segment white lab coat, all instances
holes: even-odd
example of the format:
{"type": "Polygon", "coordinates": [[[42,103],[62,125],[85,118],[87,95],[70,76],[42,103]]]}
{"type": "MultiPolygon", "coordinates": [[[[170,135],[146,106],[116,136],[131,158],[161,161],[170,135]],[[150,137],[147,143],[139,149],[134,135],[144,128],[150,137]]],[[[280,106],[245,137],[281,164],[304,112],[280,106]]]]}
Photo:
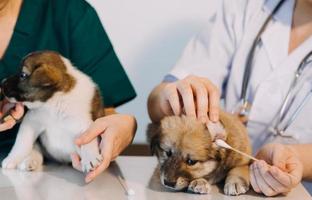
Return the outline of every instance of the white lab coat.
{"type": "MultiPolygon", "coordinates": [[[[248,89],[248,98],[252,105],[247,126],[253,146],[254,152],[265,143],[271,142],[292,143],[312,143],[312,98],[306,103],[299,115],[286,131],[287,135],[291,135],[295,138],[276,137],[268,130],[268,126],[271,126],[284,100],[294,76],[294,73],[302,60],[312,49],[312,36],[299,47],[288,55],[288,48],[294,5],[295,0],[287,0],[274,16],[261,36],[261,39],[257,46],[253,61],[252,72],[248,89]]],[[[208,78],[221,89],[225,104],[225,110],[230,112],[236,107],[240,99],[242,82],[247,56],[251,46],[265,20],[279,1],[277,0],[224,0],[221,4],[213,24],[191,40],[185,49],[182,56],[170,73],[174,77],[181,79],[191,74],[208,78]]],[[[306,66],[304,73],[296,87],[298,91],[293,105],[288,112],[284,122],[288,120],[291,115],[308,92],[312,91],[312,63],[306,66]]]]}

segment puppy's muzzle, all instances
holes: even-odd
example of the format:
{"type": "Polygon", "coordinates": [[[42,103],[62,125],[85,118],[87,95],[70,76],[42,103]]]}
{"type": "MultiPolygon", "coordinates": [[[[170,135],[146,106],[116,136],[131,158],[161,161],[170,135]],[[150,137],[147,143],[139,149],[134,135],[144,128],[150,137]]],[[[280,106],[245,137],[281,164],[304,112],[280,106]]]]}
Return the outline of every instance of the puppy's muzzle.
{"type": "Polygon", "coordinates": [[[1,91],[2,95],[8,98],[13,98],[17,99],[18,97],[19,96],[17,90],[18,92],[17,86],[18,82],[18,78],[15,76],[11,76],[13,77],[6,78],[1,81],[1,91]]]}
{"type": "Polygon", "coordinates": [[[164,181],[164,185],[166,185],[168,187],[175,188],[176,184],[176,182],[172,182],[165,180],[164,181]]]}

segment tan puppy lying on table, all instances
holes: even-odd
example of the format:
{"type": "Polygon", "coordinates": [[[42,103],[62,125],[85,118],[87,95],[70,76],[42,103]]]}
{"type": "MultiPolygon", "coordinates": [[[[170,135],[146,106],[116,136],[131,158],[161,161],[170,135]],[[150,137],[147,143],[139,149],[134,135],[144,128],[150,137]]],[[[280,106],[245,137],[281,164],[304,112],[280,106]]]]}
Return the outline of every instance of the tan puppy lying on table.
{"type": "MultiPolygon", "coordinates": [[[[167,116],[158,124],[153,123],[148,126],[148,137],[151,144],[152,151],[158,157],[160,168],[160,175],[161,183],[166,187],[178,191],[188,191],[201,194],[210,193],[211,185],[217,183],[225,179],[224,192],[227,195],[237,195],[245,193],[249,190],[249,169],[248,167],[250,160],[233,151],[217,147],[213,142],[215,135],[213,128],[208,128],[202,123],[193,118],[185,116],[167,116]]],[[[237,149],[248,154],[251,154],[251,147],[245,126],[235,116],[222,112],[220,114],[220,121],[224,128],[224,139],[228,144],[237,149]]]]}

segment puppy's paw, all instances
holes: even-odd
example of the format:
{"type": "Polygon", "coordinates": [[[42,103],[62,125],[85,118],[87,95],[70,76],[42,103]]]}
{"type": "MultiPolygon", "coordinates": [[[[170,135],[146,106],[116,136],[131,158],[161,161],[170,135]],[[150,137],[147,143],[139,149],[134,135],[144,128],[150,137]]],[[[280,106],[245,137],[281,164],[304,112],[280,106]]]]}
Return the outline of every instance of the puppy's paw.
{"type": "Polygon", "coordinates": [[[103,160],[102,156],[100,153],[98,139],[96,138],[89,143],[81,146],[79,150],[79,152],[81,160],[81,170],[86,173],[91,171],[98,167],[100,165],[103,160]]]}
{"type": "Polygon", "coordinates": [[[235,196],[246,193],[249,189],[249,185],[243,178],[239,177],[233,177],[225,183],[224,189],[224,193],[227,195],[235,196]]]}
{"type": "Polygon", "coordinates": [[[24,159],[20,164],[18,164],[17,168],[23,171],[33,171],[38,169],[42,166],[43,162],[43,157],[41,153],[37,151],[33,150],[31,154],[24,159]]]}
{"type": "Polygon", "coordinates": [[[195,193],[202,194],[208,194],[211,190],[211,186],[207,180],[203,178],[198,178],[200,179],[196,179],[192,181],[191,182],[188,187],[188,191],[195,193]]]}
{"type": "Polygon", "coordinates": [[[7,157],[2,161],[1,165],[3,169],[16,169],[18,164],[19,164],[20,161],[16,159],[15,159],[12,157],[9,156],[7,157]]]}
{"type": "Polygon", "coordinates": [[[102,156],[98,153],[83,153],[82,151],[81,162],[82,171],[86,173],[91,171],[98,167],[101,163],[103,160],[102,156]]]}

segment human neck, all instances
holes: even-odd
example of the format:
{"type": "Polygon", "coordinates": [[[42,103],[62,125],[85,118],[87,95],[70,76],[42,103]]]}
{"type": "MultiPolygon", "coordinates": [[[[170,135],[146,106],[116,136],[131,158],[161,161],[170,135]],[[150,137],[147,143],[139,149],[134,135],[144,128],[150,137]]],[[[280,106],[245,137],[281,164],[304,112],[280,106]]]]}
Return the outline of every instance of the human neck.
{"type": "Polygon", "coordinates": [[[4,15],[7,11],[9,6],[10,1],[8,0],[0,0],[0,16],[4,15]]]}
{"type": "Polygon", "coordinates": [[[302,26],[310,26],[312,22],[312,0],[297,0],[295,6],[295,8],[293,16],[293,27],[302,26]]]}
{"type": "Polygon", "coordinates": [[[310,14],[311,16],[312,10],[312,0],[297,0],[296,2],[296,6],[300,11],[301,12],[303,13],[301,14],[310,14]]]}
{"type": "Polygon", "coordinates": [[[306,4],[310,5],[312,8],[312,0],[305,0],[306,4]]]}
{"type": "Polygon", "coordinates": [[[297,0],[296,2],[294,11],[293,16],[291,30],[290,39],[288,52],[290,53],[299,46],[305,41],[312,36],[312,0],[297,0]]]}
{"type": "Polygon", "coordinates": [[[15,15],[14,13],[18,12],[21,4],[22,0],[0,0],[0,17],[4,17],[8,15],[12,15],[11,14],[15,15]]]}

